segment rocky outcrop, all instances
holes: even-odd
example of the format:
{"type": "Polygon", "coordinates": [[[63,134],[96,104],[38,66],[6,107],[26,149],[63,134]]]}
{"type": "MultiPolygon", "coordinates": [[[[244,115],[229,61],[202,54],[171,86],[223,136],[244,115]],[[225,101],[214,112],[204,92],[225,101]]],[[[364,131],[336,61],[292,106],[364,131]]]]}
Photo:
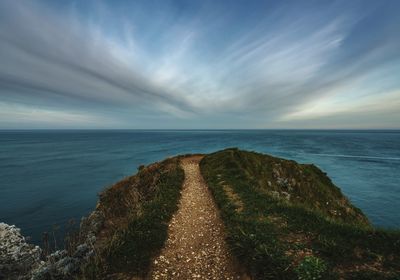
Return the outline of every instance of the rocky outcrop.
{"type": "Polygon", "coordinates": [[[30,272],[30,280],[66,280],[71,279],[80,272],[81,269],[95,253],[95,249],[96,235],[102,226],[104,220],[99,211],[95,210],[87,217],[83,217],[80,226],[80,235],[81,239],[78,245],[74,248],[73,252],[68,252],[65,250],[60,250],[53,253],[46,258],[43,262],[30,272]]]}
{"type": "Polygon", "coordinates": [[[66,280],[71,279],[80,272],[81,268],[94,254],[94,244],[96,240],[96,235],[101,227],[103,220],[98,211],[93,211],[91,215],[87,218],[82,218],[80,234],[82,240],[75,247],[70,253],[65,250],[58,250],[41,260],[42,250],[37,246],[27,243],[25,239],[20,233],[20,229],[12,225],[0,223],[0,279],[21,280],[29,279],[34,280],[66,280]]]}
{"type": "Polygon", "coordinates": [[[30,271],[40,264],[41,249],[37,246],[32,245],[27,243],[25,239],[20,233],[20,229],[14,226],[3,223],[0,223],[0,279],[22,279],[29,276],[30,271]]]}
{"type": "Polygon", "coordinates": [[[55,279],[60,280],[65,280],[73,278],[75,274],[79,273],[81,266],[89,255],[89,246],[85,244],[80,244],[77,248],[78,255],[75,252],[73,256],[69,256],[65,250],[57,251],[47,257],[46,261],[41,263],[37,268],[32,271],[31,270],[30,279],[35,280],[55,279]]]}

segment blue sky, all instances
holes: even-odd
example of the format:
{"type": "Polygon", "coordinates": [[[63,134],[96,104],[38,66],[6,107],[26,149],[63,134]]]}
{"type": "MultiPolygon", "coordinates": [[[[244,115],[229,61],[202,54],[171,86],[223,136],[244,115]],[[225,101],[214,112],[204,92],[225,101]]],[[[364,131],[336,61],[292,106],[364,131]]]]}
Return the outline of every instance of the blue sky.
{"type": "Polygon", "coordinates": [[[2,0],[0,6],[0,129],[48,128],[139,128],[143,129],[228,128],[400,128],[400,1],[160,1],[24,1],[2,0]]]}

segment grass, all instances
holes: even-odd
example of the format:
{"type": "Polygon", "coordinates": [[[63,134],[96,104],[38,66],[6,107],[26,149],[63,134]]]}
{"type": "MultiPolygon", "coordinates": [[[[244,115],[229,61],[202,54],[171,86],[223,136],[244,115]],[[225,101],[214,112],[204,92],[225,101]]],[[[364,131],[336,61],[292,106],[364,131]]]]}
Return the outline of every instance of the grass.
{"type": "Polygon", "coordinates": [[[221,216],[226,226],[229,246],[245,266],[253,279],[400,279],[400,257],[400,232],[373,228],[360,210],[352,205],[348,200],[323,172],[313,165],[302,165],[294,162],[256,153],[241,151],[234,148],[207,155],[200,163],[201,171],[210,189],[221,212],[221,216]]]}
{"type": "Polygon", "coordinates": [[[167,237],[168,224],[173,214],[177,210],[180,193],[184,178],[184,172],[180,167],[178,158],[173,158],[145,167],[140,167],[137,175],[127,178],[104,191],[101,195],[97,208],[105,218],[105,222],[96,242],[97,254],[84,269],[82,278],[89,279],[102,279],[112,275],[145,276],[148,272],[152,258],[160,251],[167,237]]]}

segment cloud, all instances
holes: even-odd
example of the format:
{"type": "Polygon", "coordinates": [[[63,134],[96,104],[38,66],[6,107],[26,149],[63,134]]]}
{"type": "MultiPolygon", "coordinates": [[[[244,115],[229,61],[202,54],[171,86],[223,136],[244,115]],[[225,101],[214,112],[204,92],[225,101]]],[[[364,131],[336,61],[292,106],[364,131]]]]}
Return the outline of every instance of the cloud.
{"type": "MultiPolygon", "coordinates": [[[[49,123],[40,117],[30,119],[32,125],[55,126],[68,120],[74,125],[91,127],[105,119],[114,121],[102,125],[125,127],[159,127],[163,120],[168,119],[170,127],[250,127],[305,126],[324,127],[323,117],[340,115],[345,111],[352,116],[354,127],[361,126],[367,117],[385,127],[388,118],[368,117],[362,102],[375,102],[379,108],[385,108],[385,93],[392,92],[394,101],[399,95],[400,81],[396,80],[400,56],[400,38],[396,36],[400,22],[395,12],[398,4],[389,1],[383,4],[359,2],[333,2],[328,5],[317,3],[308,6],[295,2],[265,5],[261,3],[244,4],[240,1],[228,6],[205,1],[179,6],[173,0],[157,5],[145,2],[107,4],[98,2],[51,5],[41,2],[8,0],[0,2],[0,103],[20,106],[14,115],[11,111],[2,115],[3,126],[17,126],[23,111],[38,110],[43,117],[60,114],[49,123]]],[[[343,118],[337,118],[337,126],[347,124],[343,118]]],[[[391,114],[396,120],[400,123],[399,116],[391,114]]]]}
{"type": "Polygon", "coordinates": [[[42,98],[44,102],[57,103],[61,99],[82,102],[88,106],[95,104],[117,106],[140,106],[159,102],[169,104],[173,107],[183,107],[190,110],[183,97],[177,97],[152,84],[133,67],[119,55],[127,50],[119,47],[112,39],[108,38],[97,29],[94,30],[84,25],[75,18],[60,18],[44,7],[27,2],[6,1],[2,3],[1,11],[0,39],[0,58],[2,62],[0,68],[0,80],[3,98],[7,94],[8,98],[24,96],[28,100],[42,98]]]}
{"type": "Polygon", "coordinates": [[[44,128],[51,126],[61,128],[84,128],[89,126],[92,128],[101,128],[114,126],[118,126],[118,121],[114,119],[96,115],[88,114],[83,114],[80,112],[76,112],[56,110],[44,109],[16,104],[4,103],[0,103],[0,126],[11,129],[17,127],[21,129],[38,128],[44,128]]]}

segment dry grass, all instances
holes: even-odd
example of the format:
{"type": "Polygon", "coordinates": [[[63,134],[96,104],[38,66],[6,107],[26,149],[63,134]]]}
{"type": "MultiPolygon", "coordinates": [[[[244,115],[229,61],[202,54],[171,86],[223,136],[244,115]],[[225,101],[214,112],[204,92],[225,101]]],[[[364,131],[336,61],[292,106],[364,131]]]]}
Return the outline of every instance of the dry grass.
{"type": "Polygon", "coordinates": [[[109,277],[123,279],[132,279],[136,277],[143,277],[149,270],[151,259],[161,250],[167,235],[167,224],[176,210],[184,177],[183,171],[180,166],[178,157],[152,164],[146,167],[141,167],[136,175],[124,179],[102,192],[96,210],[104,219],[103,225],[97,236],[96,245],[96,254],[84,269],[82,279],[101,279],[109,277]]]}

